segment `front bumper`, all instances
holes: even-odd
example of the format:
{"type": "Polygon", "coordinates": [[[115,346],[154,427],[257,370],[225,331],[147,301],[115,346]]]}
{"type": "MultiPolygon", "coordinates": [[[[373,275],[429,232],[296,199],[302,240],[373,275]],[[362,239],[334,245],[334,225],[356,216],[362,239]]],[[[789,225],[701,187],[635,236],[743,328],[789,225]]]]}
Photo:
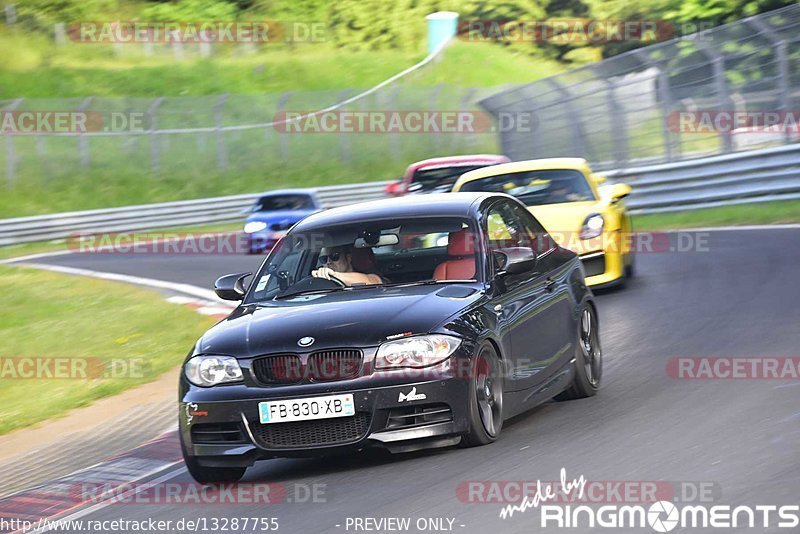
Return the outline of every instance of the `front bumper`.
{"type": "Polygon", "coordinates": [[[602,251],[595,252],[586,254],[579,256],[584,266],[586,273],[586,285],[597,289],[601,287],[609,287],[623,280],[625,275],[623,254],[602,251]]]}
{"type": "Polygon", "coordinates": [[[280,457],[308,457],[348,452],[371,447],[380,447],[396,452],[456,444],[468,427],[469,381],[459,378],[440,379],[365,389],[328,391],[330,394],[353,393],[356,416],[287,423],[260,424],[258,406],[260,402],[320,396],[320,392],[301,395],[291,395],[204,402],[194,402],[186,395],[180,405],[180,431],[185,453],[207,466],[248,466],[261,459],[280,457]],[[414,387],[414,400],[406,400],[414,387]]]}
{"type": "Polygon", "coordinates": [[[263,232],[247,233],[247,241],[248,251],[251,253],[256,253],[269,252],[279,240],[283,233],[279,233],[270,231],[261,231],[263,232]]]}
{"type": "Polygon", "coordinates": [[[605,232],[596,238],[571,243],[569,248],[578,254],[586,272],[586,285],[595,288],[610,287],[624,280],[625,274],[625,264],[630,253],[630,244],[627,237],[622,236],[619,230],[605,232]]]}

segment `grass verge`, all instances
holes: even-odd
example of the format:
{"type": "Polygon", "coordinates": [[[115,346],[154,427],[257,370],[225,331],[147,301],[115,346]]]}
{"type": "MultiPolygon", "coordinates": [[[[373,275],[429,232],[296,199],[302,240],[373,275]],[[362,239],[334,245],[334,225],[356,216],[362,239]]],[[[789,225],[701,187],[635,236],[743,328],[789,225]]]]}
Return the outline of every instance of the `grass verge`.
{"type": "Polygon", "coordinates": [[[636,231],[643,230],[658,230],[705,227],[792,223],[800,223],[800,200],[787,200],[770,202],[754,203],[677,212],[634,216],[633,226],[636,231]]]}
{"type": "Polygon", "coordinates": [[[5,296],[4,312],[0,318],[0,435],[46,420],[63,416],[68,410],[90,404],[94,400],[114,395],[132,387],[151,381],[166,371],[175,368],[198,338],[215,321],[183,307],[167,303],[159,294],[128,285],[50,273],[18,267],[0,266],[0,288],[5,296]],[[84,378],[19,378],[31,368],[22,366],[19,358],[70,358],[78,372],[68,374],[84,378]],[[115,369],[118,377],[101,376],[110,369],[115,369]]]}

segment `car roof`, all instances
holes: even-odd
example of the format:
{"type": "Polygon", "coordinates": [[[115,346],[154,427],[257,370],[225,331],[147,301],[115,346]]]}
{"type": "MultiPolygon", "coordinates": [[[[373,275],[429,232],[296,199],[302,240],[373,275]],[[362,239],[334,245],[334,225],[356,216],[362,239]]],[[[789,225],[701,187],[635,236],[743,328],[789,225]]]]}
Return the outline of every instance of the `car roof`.
{"type": "Polygon", "coordinates": [[[477,206],[490,197],[504,198],[508,195],[484,192],[466,192],[464,193],[444,193],[424,195],[415,195],[377,200],[348,205],[319,212],[308,217],[295,226],[293,230],[302,231],[335,225],[354,223],[367,220],[394,219],[398,218],[450,216],[471,218],[477,206]]]}
{"type": "Polygon", "coordinates": [[[545,159],[526,160],[513,162],[477,169],[464,174],[454,183],[454,188],[459,187],[465,183],[478,179],[501,174],[527,171],[546,170],[568,169],[580,171],[587,175],[592,173],[586,160],[582,158],[543,158],[545,159]]]}
{"type": "Polygon", "coordinates": [[[259,194],[259,198],[274,196],[293,195],[301,195],[315,197],[315,193],[313,190],[297,188],[298,189],[284,189],[268,191],[259,194]]]}
{"type": "Polygon", "coordinates": [[[479,164],[483,163],[490,164],[496,164],[511,161],[508,157],[503,155],[489,154],[475,154],[473,155],[466,155],[452,156],[432,158],[415,162],[408,166],[407,173],[414,172],[420,169],[431,167],[443,167],[449,165],[460,165],[479,164]]]}

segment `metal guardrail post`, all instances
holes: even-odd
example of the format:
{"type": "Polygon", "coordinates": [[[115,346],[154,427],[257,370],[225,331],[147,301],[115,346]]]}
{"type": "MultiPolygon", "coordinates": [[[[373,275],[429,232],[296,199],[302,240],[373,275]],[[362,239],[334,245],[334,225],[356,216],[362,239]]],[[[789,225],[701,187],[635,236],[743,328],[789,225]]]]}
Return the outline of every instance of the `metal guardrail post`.
{"type": "MultiPolygon", "coordinates": [[[[16,162],[16,153],[13,138],[13,132],[9,132],[5,134],[6,140],[6,168],[7,188],[10,189],[13,185],[15,180],[16,162]]],[[[15,100],[7,107],[5,111],[12,112],[16,110],[22,103],[24,99],[20,98],[15,100]]]]}
{"type": "Polygon", "coordinates": [[[582,157],[588,156],[583,138],[582,123],[578,113],[571,101],[572,96],[564,86],[551,77],[545,80],[561,94],[561,100],[567,111],[567,114],[571,123],[571,129],[573,149],[576,154],[582,157]]]}
{"type": "Polygon", "coordinates": [[[6,23],[9,27],[17,23],[16,5],[15,4],[7,4],[4,9],[5,13],[6,23]]]}
{"type": "MultiPolygon", "coordinates": [[[[288,159],[288,149],[289,135],[282,133],[278,130],[275,131],[279,133],[279,142],[281,159],[285,161],[288,159]]],[[[283,111],[287,103],[293,92],[289,91],[282,94],[279,99],[277,105],[277,112],[278,114],[283,111]]]]}
{"type": "MultiPolygon", "coordinates": [[[[430,110],[435,112],[438,108],[438,104],[439,96],[442,91],[444,87],[444,84],[437,84],[431,93],[430,98],[430,110]]],[[[437,134],[434,138],[434,144],[437,149],[440,149],[442,145],[442,136],[437,134]]]]}
{"type": "MultiPolygon", "coordinates": [[[[342,161],[350,161],[351,157],[350,149],[348,141],[347,134],[341,131],[339,131],[338,135],[339,139],[340,151],[340,157],[342,161]]],[[[351,91],[350,89],[345,89],[339,93],[338,102],[342,102],[346,100],[351,91]]]]}
{"type": "MultiPolygon", "coordinates": [[[[78,138],[78,148],[81,167],[85,169],[88,168],[90,161],[90,157],[88,139],[84,132],[80,132],[81,134],[78,138]]],[[[78,112],[84,112],[91,104],[94,97],[91,96],[84,99],[77,109],[78,112]]]]}
{"type": "Polygon", "coordinates": [[[159,97],[154,100],[148,108],[146,114],[148,122],[148,132],[150,139],[151,168],[154,173],[158,173],[160,169],[160,152],[158,144],[158,135],[156,128],[157,124],[156,111],[164,100],[164,97],[159,97]]]}
{"type": "Polygon", "coordinates": [[[656,98],[662,118],[661,129],[666,161],[671,162],[675,160],[676,152],[679,157],[681,151],[680,130],[675,136],[669,127],[669,117],[671,112],[675,110],[673,98],[669,86],[669,79],[665,72],[663,60],[654,60],[642,49],[636,49],[633,53],[641,60],[643,64],[648,65],[657,70],[656,87],[656,98]]]}
{"type": "MultiPolygon", "coordinates": [[[[477,88],[467,88],[465,92],[460,101],[460,105],[459,110],[465,111],[469,108],[470,104],[473,100],[474,97],[477,92],[477,88]]],[[[460,132],[466,141],[465,145],[469,146],[473,144],[475,140],[475,132],[460,132]]]]}
{"type": "MultiPolygon", "coordinates": [[[[712,47],[704,40],[696,40],[695,42],[699,50],[705,54],[710,59],[710,63],[712,67],[713,75],[720,106],[720,111],[733,111],[732,101],[729,94],[726,77],[724,56],[712,47]]],[[[720,131],[720,136],[722,143],[723,153],[729,153],[733,151],[732,135],[730,131],[720,131]]]]}
{"type": "MultiPolygon", "coordinates": [[[[390,132],[389,135],[390,152],[395,160],[400,160],[402,156],[401,153],[400,132],[390,132]]],[[[400,85],[395,85],[387,91],[389,101],[392,109],[397,110],[397,97],[400,93],[402,89],[400,85]]]]}
{"type": "MultiPolygon", "coordinates": [[[[777,86],[779,101],[778,107],[780,112],[785,113],[790,112],[790,95],[789,72],[789,65],[786,52],[787,46],[786,41],[775,37],[771,28],[758,17],[752,17],[744,19],[744,23],[753,25],[772,44],[777,62],[778,74],[777,86]]],[[[784,145],[791,143],[791,136],[788,128],[783,128],[784,145]]]]}
{"type": "Polygon", "coordinates": [[[221,129],[223,126],[224,117],[223,110],[229,95],[227,94],[220,95],[213,109],[216,132],[216,138],[217,160],[218,168],[223,171],[227,170],[228,166],[228,161],[225,143],[225,134],[221,129]]]}
{"type": "Polygon", "coordinates": [[[628,158],[628,143],[627,120],[624,107],[619,105],[615,95],[615,91],[617,86],[616,82],[610,78],[603,79],[607,86],[606,94],[609,111],[614,119],[614,127],[611,128],[611,133],[614,149],[614,157],[617,167],[622,167],[626,166],[628,158]]]}

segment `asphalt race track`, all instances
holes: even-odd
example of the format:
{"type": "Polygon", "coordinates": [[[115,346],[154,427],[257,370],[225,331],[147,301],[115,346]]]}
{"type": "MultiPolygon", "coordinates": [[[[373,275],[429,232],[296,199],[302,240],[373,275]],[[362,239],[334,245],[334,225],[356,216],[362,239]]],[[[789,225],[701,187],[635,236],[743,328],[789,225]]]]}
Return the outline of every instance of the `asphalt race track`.
{"type": "MultiPolygon", "coordinates": [[[[282,533],[354,532],[346,527],[347,517],[411,517],[411,533],[418,518],[452,518],[455,532],[531,532],[539,530],[539,510],[531,509],[501,520],[499,503],[470,503],[456,492],[464,481],[556,481],[563,466],[569,479],[582,475],[591,481],[657,481],[707,483],[714,488],[713,503],[735,505],[796,504],[800,488],[800,380],[680,380],[669,377],[666,364],[673,357],[800,357],[800,229],[716,231],[707,236],[707,250],[639,254],[636,278],[624,289],[598,294],[604,360],[604,387],[594,399],[549,404],[507,423],[498,442],[482,448],[429,451],[396,456],[376,452],[317,460],[271,460],[249,469],[245,481],[283,483],[294,501],[295,484],[325,484],[323,502],[286,502],[275,504],[197,505],[115,504],[84,515],[83,520],[276,517],[282,533]]],[[[209,287],[220,274],[256,269],[261,256],[132,256],[76,254],[35,260],[44,263],[136,275],[209,287]]],[[[181,468],[169,482],[190,482],[188,474],[181,468]]],[[[571,532],[622,530],[578,528],[571,532]]]]}

